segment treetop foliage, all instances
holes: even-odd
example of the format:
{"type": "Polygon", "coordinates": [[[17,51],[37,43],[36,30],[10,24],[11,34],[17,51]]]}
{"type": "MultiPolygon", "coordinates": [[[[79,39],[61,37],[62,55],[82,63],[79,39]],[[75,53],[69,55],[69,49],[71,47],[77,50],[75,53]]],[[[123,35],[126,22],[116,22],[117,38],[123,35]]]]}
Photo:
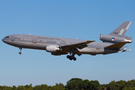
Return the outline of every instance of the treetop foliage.
{"type": "Polygon", "coordinates": [[[0,90],[135,90],[135,80],[126,81],[122,80],[118,81],[112,81],[108,84],[101,84],[96,80],[92,81],[94,80],[90,81],[86,79],[87,80],[83,80],[79,78],[73,78],[69,80],[66,85],[64,85],[61,83],[58,84],[57,82],[56,85],[52,86],[49,86],[45,84],[37,85],[33,87],[32,84],[23,86],[21,85],[17,86],[19,87],[14,86],[10,87],[11,86],[0,86],[0,90]]]}

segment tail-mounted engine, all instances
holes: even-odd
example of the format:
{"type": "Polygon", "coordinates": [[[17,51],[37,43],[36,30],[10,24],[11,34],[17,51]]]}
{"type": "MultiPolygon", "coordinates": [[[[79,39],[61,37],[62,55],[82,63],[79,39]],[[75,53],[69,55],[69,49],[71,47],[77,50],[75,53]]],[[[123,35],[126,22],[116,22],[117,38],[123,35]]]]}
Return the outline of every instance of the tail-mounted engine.
{"type": "Polygon", "coordinates": [[[107,35],[101,34],[100,36],[100,40],[104,42],[118,43],[119,42],[126,42],[131,43],[132,41],[131,42],[131,37],[125,36],[119,36],[111,35],[107,35]]]}

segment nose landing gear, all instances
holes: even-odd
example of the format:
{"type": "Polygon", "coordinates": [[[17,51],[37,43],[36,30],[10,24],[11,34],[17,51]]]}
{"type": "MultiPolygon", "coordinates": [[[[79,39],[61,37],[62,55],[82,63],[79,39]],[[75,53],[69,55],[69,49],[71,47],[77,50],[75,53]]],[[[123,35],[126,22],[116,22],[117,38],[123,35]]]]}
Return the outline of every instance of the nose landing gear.
{"type": "Polygon", "coordinates": [[[19,48],[20,50],[19,54],[21,55],[22,54],[21,50],[22,52],[22,48],[19,48]]]}

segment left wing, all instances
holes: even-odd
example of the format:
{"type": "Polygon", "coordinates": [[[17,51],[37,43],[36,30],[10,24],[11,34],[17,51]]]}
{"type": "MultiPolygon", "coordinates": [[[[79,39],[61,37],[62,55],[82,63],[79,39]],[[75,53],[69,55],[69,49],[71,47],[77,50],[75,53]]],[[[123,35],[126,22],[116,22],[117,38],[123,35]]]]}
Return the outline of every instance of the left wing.
{"type": "Polygon", "coordinates": [[[77,48],[81,49],[88,46],[87,44],[92,43],[90,42],[95,42],[93,41],[87,41],[85,42],[77,43],[68,45],[64,45],[60,46],[61,49],[65,51],[69,51],[70,49],[77,48]]]}

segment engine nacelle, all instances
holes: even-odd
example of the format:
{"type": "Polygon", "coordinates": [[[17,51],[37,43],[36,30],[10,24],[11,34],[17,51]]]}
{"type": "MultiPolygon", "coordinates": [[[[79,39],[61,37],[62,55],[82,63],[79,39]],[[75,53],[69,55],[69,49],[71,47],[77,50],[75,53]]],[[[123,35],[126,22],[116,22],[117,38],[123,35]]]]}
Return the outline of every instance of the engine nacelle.
{"type": "Polygon", "coordinates": [[[100,40],[104,42],[110,42],[115,43],[122,42],[126,42],[131,43],[132,41],[131,42],[131,37],[123,36],[117,36],[109,35],[105,35],[101,34],[100,36],[100,40]]]}
{"type": "Polygon", "coordinates": [[[60,50],[59,46],[57,45],[50,45],[46,47],[46,51],[49,52],[55,52],[60,50]]]}

